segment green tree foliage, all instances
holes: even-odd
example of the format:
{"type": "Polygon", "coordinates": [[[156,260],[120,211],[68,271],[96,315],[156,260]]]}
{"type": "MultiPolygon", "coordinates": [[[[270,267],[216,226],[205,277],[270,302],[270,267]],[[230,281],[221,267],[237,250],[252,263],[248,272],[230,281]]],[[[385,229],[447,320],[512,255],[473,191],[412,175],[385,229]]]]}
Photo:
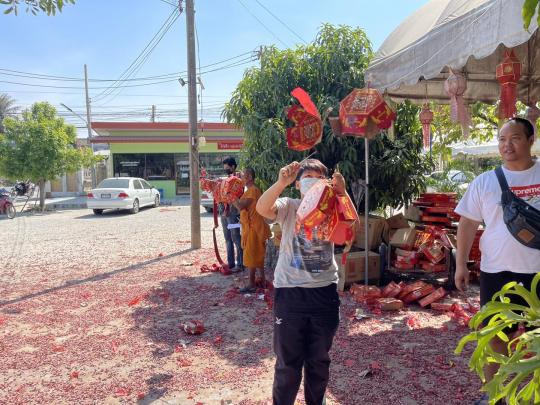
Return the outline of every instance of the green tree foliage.
{"type": "Polygon", "coordinates": [[[539,0],[525,0],[524,5],[523,3],[522,13],[524,24],[524,28],[528,30],[529,27],[533,17],[537,9],[539,9],[539,12],[537,16],[538,25],[540,25],[540,13],[539,0]]]}
{"type": "Polygon", "coordinates": [[[36,103],[29,109],[24,111],[21,118],[15,118],[9,117],[4,120],[5,133],[0,135],[0,175],[10,179],[29,179],[40,186],[41,208],[44,209],[44,188],[46,180],[52,180],[66,173],[74,172],[83,167],[89,167],[97,161],[90,148],[76,148],[76,127],[65,124],[63,119],[56,116],[56,109],[47,102],[36,103]]]}
{"type": "MultiPolygon", "coordinates": [[[[434,118],[432,124],[432,152],[434,157],[443,159],[441,161],[448,162],[451,158],[451,145],[465,140],[462,133],[460,125],[452,122],[450,114],[450,108],[448,105],[432,104],[431,108],[434,114],[434,118]]],[[[494,140],[498,130],[498,119],[496,113],[498,107],[478,102],[471,105],[470,111],[473,124],[472,125],[469,139],[480,143],[494,140]]]]}
{"type": "Polygon", "coordinates": [[[75,4],[75,0],[0,0],[0,4],[7,6],[8,7],[4,10],[4,14],[8,14],[13,13],[16,15],[18,14],[18,8],[22,2],[26,8],[26,12],[31,12],[34,16],[41,12],[45,13],[50,16],[51,15],[55,15],[57,11],[61,12],[65,4],[75,4]]]}
{"type": "MultiPolygon", "coordinates": [[[[295,160],[300,160],[311,152],[300,153],[288,149],[285,135],[286,127],[292,124],[286,120],[285,108],[293,102],[290,95],[291,90],[299,86],[307,91],[324,116],[330,107],[337,114],[339,103],[352,89],[364,86],[364,72],[372,55],[371,44],[363,30],[325,24],[313,43],[293,49],[279,50],[272,46],[262,51],[260,67],[249,69],[244,75],[226,106],[224,112],[226,119],[244,129],[245,141],[240,161],[242,165],[254,167],[261,187],[266,188],[276,180],[279,168],[295,160]]],[[[423,173],[429,170],[429,164],[421,154],[421,138],[417,107],[407,103],[398,106],[398,119],[396,125],[396,137],[393,142],[386,134],[379,135],[376,140],[370,142],[370,206],[374,209],[388,205],[397,206],[410,202],[424,187],[423,173]]],[[[339,168],[346,178],[349,186],[364,177],[364,139],[350,137],[335,138],[326,121],[322,142],[315,147],[317,153],[314,157],[319,159],[331,169],[339,168]]]]}
{"type": "Polygon", "coordinates": [[[461,339],[456,350],[457,355],[462,352],[466,344],[476,341],[476,347],[471,356],[469,364],[470,368],[476,372],[484,383],[483,389],[488,392],[491,400],[490,404],[502,399],[511,405],[540,403],[540,299],[537,293],[537,288],[540,278],[540,273],[534,277],[530,291],[516,282],[507,283],[471,320],[469,326],[473,331],[461,339]],[[488,343],[496,337],[507,343],[507,352],[502,354],[495,352],[488,343]],[[499,365],[499,369],[491,381],[486,383],[484,369],[490,363],[495,363],[499,365]],[[505,328],[513,326],[521,323],[528,331],[516,337],[507,334],[505,328]],[[510,301],[511,297],[518,297],[522,299],[523,304],[515,304],[510,301]]]}
{"type": "Polygon", "coordinates": [[[18,109],[16,105],[15,100],[6,94],[0,94],[0,134],[4,131],[3,123],[3,119],[7,117],[16,113],[18,109]]]}

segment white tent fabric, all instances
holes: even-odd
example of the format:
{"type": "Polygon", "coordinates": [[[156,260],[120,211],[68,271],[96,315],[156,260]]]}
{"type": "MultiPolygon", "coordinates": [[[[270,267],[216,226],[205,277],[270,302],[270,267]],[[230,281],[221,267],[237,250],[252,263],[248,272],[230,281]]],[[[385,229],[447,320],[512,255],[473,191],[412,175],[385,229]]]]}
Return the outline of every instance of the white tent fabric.
{"type": "MultiPolygon", "coordinates": [[[[474,145],[468,145],[463,143],[457,144],[451,146],[452,152],[452,157],[455,157],[459,155],[462,155],[478,157],[499,157],[500,155],[497,142],[489,142],[489,143],[474,145]]],[[[533,146],[532,150],[532,154],[535,155],[540,156],[540,141],[536,140],[533,146]]]]}
{"type": "Polygon", "coordinates": [[[448,68],[463,71],[467,79],[468,89],[464,96],[467,101],[481,101],[492,103],[498,99],[500,90],[495,75],[495,67],[503,60],[505,47],[514,48],[516,55],[522,62],[522,75],[518,88],[518,98],[525,103],[540,100],[540,37],[535,15],[528,32],[524,29],[521,11],[524,0],[432,0],[409,17],[393,31],[381,46],[366,72],[366,77],[371,86],[380,90],[396,101],[407,99],[422,103],[426,99],[443,103],[450,101],[444,89],[444,82],[448,76],[448,68]]]}

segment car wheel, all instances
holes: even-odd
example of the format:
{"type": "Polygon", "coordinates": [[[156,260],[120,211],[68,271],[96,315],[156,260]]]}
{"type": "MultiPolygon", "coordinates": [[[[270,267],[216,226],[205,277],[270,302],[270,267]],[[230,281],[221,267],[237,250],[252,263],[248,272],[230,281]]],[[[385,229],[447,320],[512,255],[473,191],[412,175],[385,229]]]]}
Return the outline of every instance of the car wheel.
{"type": "Polygon", "coordinates": [[[156,195],[155,198],[154,207],[158,207],[160,204],[160,199],[159,195],[156,195]]]}
{"type": "Polygon", "coordinates": [[[139,212],[139,203],[138,199],[135,199],[133,203],[133,208],[129,211],[133,214],[135,214],[139,212]]]}
{"type": "Polygon", "coordinates": [[[213,212],[213,208],[211,207],[204,207],[206,211],[206,212],[211,213],[213,212]]]}
{"type": "Polygon", "coordinates": [[[14,205],[10,204],[8,206],[7,204],[6,211],[7,216],[9,219],[13,219],[16,215],[16,209],[14,205]]]}
{"type": "Polygon", "coordinates": [[[96,215],[102,215],[104,210],[102,209],[93,209],[93,213],[96,215]]]}

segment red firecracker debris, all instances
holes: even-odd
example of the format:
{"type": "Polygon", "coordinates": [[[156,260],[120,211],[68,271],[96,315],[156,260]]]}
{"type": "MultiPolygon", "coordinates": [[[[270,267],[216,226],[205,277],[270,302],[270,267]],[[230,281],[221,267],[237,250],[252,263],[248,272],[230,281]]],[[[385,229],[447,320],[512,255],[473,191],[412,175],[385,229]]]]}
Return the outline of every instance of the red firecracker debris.
{"type": "Polygon", "coordinates": [[[75,379],[79,377],[79,372],[77,371],[72,371],[70,374],[70,378],[75,379]]]}
{"type": "Polygon", "coordinates": [[[206,330],[202,321],[198,320],[193,320],[185,323],[181,325],[183,330],[188,334],[197,335],[201,334],[206,331],[206,330]]]}
{"type": "Polygon", "coordinates": [[[350,367],[354,366],[355,362],[355,361],[351,359],[348,359],[344,361],[345,366],[350,367]]]}
{"type": "Polygon", "coordinates": [[[417,317],[413,315],[406,318],[406,325],[411,329],[419,329],[421,326],[419,321],[417,317]]]}
{"type": "Polygon", "coordinates": [[[122,397],[129,396],[131,391],[129,389],[121,387],[120,387],[115,390],[115,395],[119,397],[122,397]]]}
{"type": "Polygon", "coordinates": [[[139,392],[137,395],[137,399],[139,400],[143,400],[145,398],[146,394],[143,392],[139,392]]]}
{"type": "Polygon", "coordinates": [[[188,367],[192,365],[192,362],[189,360],[185,358],[180,358],[177,360],[180,367],[188,367]]]}
{"type": "Polygon", "coordinates": [[[164,255],[164,253],[160,252],[158,255],[158,257],[163,257],[164,255]]]}

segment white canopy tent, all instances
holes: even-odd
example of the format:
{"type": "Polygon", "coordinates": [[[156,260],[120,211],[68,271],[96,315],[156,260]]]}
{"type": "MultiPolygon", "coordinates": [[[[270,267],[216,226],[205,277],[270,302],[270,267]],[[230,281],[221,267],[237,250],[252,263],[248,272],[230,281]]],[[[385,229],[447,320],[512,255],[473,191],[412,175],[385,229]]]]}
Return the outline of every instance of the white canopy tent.
{"type": "Polygon", "coordinates": [[[528,31],[524,30],[521,11],[524,0],[432,0],[409,17],[391,33],[381,46],[366,72],[366,78],[370,84],[396,101],[407,99],[421,103],[427,100],[445,103],[450,100],[444,89],[444,83],[449,73],[449,68],[462,71],[465,75],[468,87],[464,97],[467,102],[481,101],[491,103],[498,101],[500,89],[495,76],[495,67],[503,60],[505,47],[514,49],[516,55],[522,62],[522,75],[518,87],[518,98],[526,104],[540,100],[540,40],[535,16],[528,31]]]}
{"type": "MultiPolygon", "coordinates": [[[[452,145],[452,158],[461,155],[475,157],[500,157],[498,146],[498,142],[489,142],[489,143],[474,145],[470,145],[463,143],[452,145]]],[[[533,146],[532,150],[532,154],[535,155],[540,156],[540,141],[536,140],[533,146]]]]}

